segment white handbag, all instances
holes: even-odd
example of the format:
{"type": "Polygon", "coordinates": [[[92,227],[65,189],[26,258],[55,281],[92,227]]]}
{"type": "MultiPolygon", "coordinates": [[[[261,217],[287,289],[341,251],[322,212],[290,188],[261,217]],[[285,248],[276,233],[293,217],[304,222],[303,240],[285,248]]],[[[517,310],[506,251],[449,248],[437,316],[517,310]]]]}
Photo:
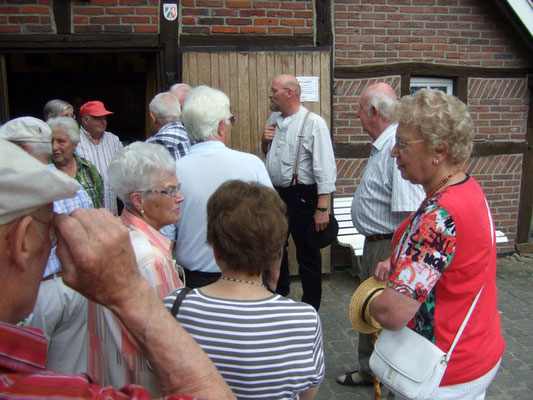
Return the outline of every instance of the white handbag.
{"type": "Polygon", "coordinates": [[[374,349],[369,361],[370,367],[377,378],[388,388],[393,392],[409,400],[422,400],[430,398],[439,385],[445,372],[447,364],[475,306],[484,287],[482,287],[473,302],[448,352],[444,352],[427,339],[407,327],[397,331],[382,330],[375,344],[374,349]]]}

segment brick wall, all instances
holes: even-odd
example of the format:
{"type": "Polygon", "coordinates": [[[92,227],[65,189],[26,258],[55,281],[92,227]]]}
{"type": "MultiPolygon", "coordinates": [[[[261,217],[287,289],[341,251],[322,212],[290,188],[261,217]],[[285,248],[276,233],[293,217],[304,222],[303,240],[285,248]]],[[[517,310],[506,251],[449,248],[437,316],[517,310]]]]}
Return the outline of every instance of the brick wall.
{"type": "Polygon", "coordinates": [[[370,2],[363,0],[343,0],[334,2],[335,58],[335,65],[359,65],[414,61],[488,67],[512,67],[525,66],[525,62],[521,56],[522,50],[511,36],[509,28],[495,6],[483,0],[378,0],[370,2]]]}
{"type": "MultiPolygon", "coordinates": [[[[72,24],[72,33],[159,33],[159,0],[74,0],[66,3],[66,7],[71,6],[72,24]]],[[[56,33],[56,28],[52,16],[51,0],[0,0],[0,33],[56,33]]]]}
{"type": "Polygon", "coordinates": [[[246,1],[232,0],[184,0],[180,3],[181,27],[181,34],[231,34],[288,35],[312,35],[314,31],[314,20],[313,1],[294,0],[290,1],[279,1],[265,0],[261,1],[251,0],[246,1]]]}

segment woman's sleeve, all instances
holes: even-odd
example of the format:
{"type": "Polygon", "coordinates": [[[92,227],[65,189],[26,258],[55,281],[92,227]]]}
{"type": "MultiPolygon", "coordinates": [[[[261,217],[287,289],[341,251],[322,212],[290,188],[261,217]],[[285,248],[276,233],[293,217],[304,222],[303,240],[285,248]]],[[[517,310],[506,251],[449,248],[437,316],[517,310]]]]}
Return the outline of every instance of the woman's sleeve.
{"type": "Polygon", "coordinates": [[[394,251],[394,259],[393,270],[388,285],[396,291],[403,293],[420,302],[424,302],[436,284],[442,274],[452,261],[456,245],[456,234],[454,221],[450,214],[442,207],[438,205],[431,205],[415,218],[411,226],[401,239],[394,251]]]}

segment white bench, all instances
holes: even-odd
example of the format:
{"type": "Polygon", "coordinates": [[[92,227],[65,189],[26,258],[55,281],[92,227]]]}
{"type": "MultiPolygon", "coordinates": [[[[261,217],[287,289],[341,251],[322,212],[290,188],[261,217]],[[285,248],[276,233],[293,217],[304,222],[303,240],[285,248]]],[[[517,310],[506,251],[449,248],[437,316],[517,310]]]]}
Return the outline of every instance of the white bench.
{"type": "Polygon", "coordinates": [[[342,246],[351,248],[352,269],[351,274],[354,276],[358,275],[360,270],[360,258],[363,254],[365,238],[362,234],[358,233],[357,229],[353,225],[351,217],[351,211],[352,197],[343,197],[337,198],[335,197],[333,201],[333,213],[339,224],[339,231],[337,237],[337,242],[342,246]]]}

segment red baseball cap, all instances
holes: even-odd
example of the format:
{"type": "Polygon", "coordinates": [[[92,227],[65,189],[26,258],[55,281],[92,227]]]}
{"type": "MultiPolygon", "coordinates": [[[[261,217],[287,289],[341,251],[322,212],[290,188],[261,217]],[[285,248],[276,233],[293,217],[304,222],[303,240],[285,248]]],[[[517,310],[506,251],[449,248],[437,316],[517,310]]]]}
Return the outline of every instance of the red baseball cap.
{"type": "Polygon", "coordinates": [[[97,117],[111,114],[115,114],[113,112],[106,110],[106,109],[104,105],[101,101],[91,101],[84,104],[80,107],[80,113],[81,117],[82,117],[86,115],[97,116],[97,117]]]}

